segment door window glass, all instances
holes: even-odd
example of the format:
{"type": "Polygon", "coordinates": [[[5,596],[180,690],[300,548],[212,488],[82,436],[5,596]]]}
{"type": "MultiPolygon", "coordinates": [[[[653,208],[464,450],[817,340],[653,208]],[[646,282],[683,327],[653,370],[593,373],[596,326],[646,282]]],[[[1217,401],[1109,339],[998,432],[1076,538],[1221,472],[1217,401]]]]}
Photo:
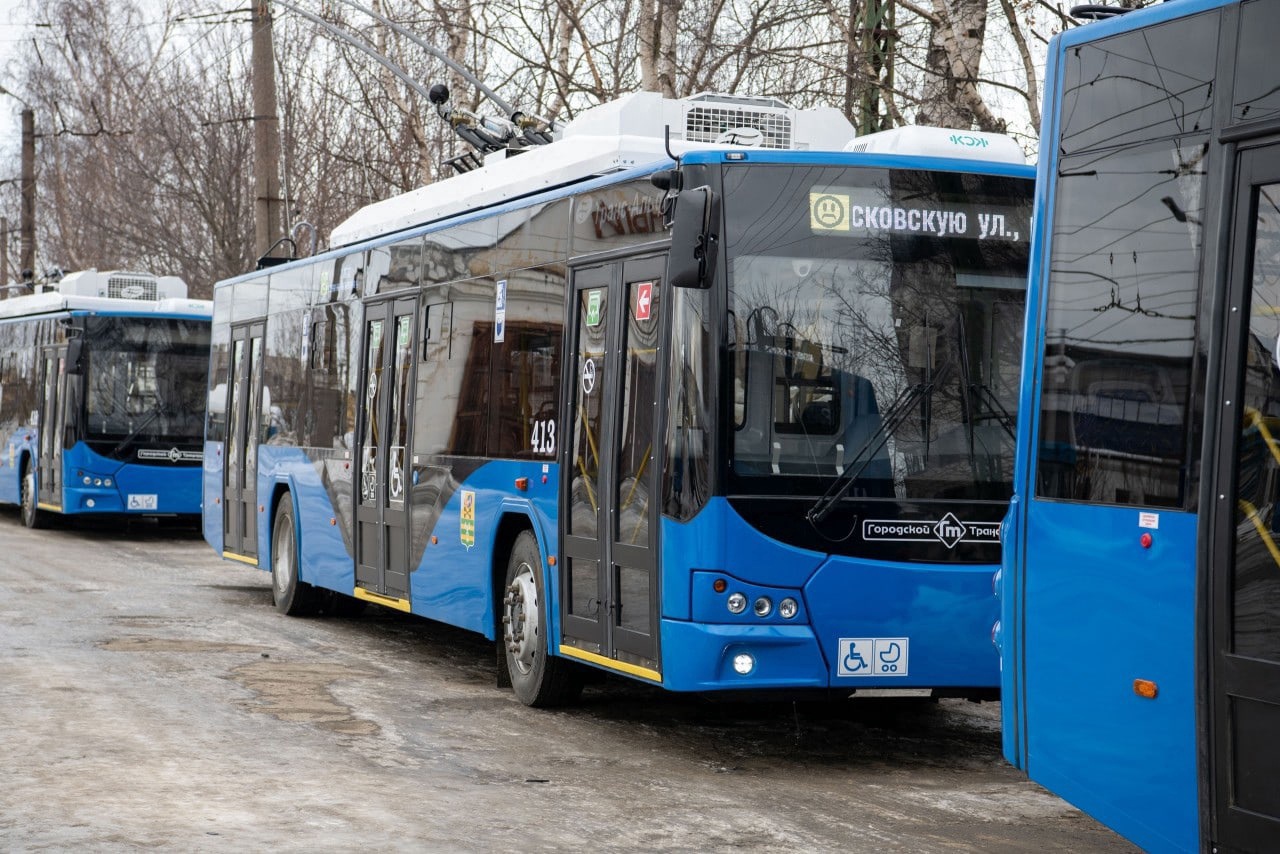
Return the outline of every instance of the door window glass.
{"type": "Polygon", "coordinates": [[[572,469],[569,501],[569,534],[594,539],[598,534],[600,471],[603,413],[607,303],[607,288],[601,287],[581,290],[578,299],[578,351],[574,374],[577,387],[574,393],[576,404],[573,414],[573,446],[570,464],[572,469]]]}
{"type": "Polygon", "coordinates": [[[1236,535],[1233,578],[1232,646],[1235,654],[1280,662],[1280,516],[1276,513],[1280,496],[1280,183],[1256,188],[1249,322],[1243,353],[1242,423],[1236,463],[1236,535]]]}
{"type": "Polygon", "coordinates": [[[391,433],[388,443],[389,450],[388,471],[388,501],[394,506],[403,507],[405,488],[406,437],[408,428],[407,415],[407,399],[409,372],[412,362],[412,318],[409,314],[396,317],[396,341],[393,353],[392,375],[394,382],[390,421],[391,433]]]}
{"type": "Polygon", "coordinates": [[[263,411],[269,407],[268,391],[263,387],[262,376],[262,337],[253,337],[250,341],[250,390],[250,405],[246,414],[244,474],[246,487],[255,484],[259,431],[267,419],[263,418],[263,411]]]}
{"type": "Polygon", "coordinates": [[[243,359],[245,340],[241,338],[234,341],[232,352],[231,369],[230,373],[231,385],[227,403],[227,409],[230,427],[227,441],[226,464],[226,472],[228,480],[233,480],[239,469],[239,457],[240,439],[243,429],[243,420],[240,413],[242,386],[243,359]]]}
{"type": "Polygon", "coordinates": [[[619,455],[615,498],[616,542],[628,545],[649,546],[650,489],[654,433],[654,403],[656,397],[659,315],[659,282],[654,280],[627,283],[627,320],[624,328],[619,455]]]}
{"type": "Polygon", "coordinates": [[[382,355],[383,319],[368,321],[366,328],[365,403],[365,414],[361,447],[361,469],[360,492],[362,504],[376,501],[377,489],[377,460],[379,444],[379,409],[378,404],[381,386],[383,360],[382,355]]]}

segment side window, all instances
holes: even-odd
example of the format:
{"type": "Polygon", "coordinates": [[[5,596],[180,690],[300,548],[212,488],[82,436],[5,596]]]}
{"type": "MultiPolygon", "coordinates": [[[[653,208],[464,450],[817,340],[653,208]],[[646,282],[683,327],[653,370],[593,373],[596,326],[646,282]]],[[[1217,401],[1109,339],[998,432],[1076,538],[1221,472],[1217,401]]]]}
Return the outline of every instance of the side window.
{"type": "Polygon", "coordinates": [[[349,328],[349,305],[336,303],[313,310],[310,361],[312,367],[307,373],[306,401],[298,428],[301,444],[319,448],[342,449],[347,447],[347,433],[351,428],[351,396],[348,392],[349,328]]]}
{"type": "Polygon", "coordinates": [[[206,436],[208,441],[224,441],[226,429],[226,411],[230,363],[230,293],[219,292],[215,298],[211,338],[210,368],[207,407],[206,436]]]}
{"type": "Polygon", "coordinates": [[[387,269],[376,284],[377,293],[387,293],[417,286],[420,281],[422,269],[422,242],[419,237],[391,245],[386,250],[389,254],[387,269]]]}
{"type": "Polygon", "coordinates": [[[512,273],[505,288],[507,294],[505,328],[495,349],[489,449],[494,456],[553,460],[558,446],[557,423],[565,280],[562,268],[542,268],[512,273]]]}
{"type": "Polygon", "coordinates": [[[1190,442],[1193,363],[1196,351],[1197,286],[1207,144],[1201,140],[1173,140],[1063,159],[1058,180],[1046,322],[1037,487],[1039,497],[1125,505],[1182,507],[1193,497],[1187,479],[1197,448],[1190,442]]]}
{"type": "Polygon", "coordinates": [[[1063,80],[1061,147],[1063,155],[1182,134],[1205,132],[1210,128],[1220,14],[1212,11],[1073,48],[1068,54],[1063,80]]]}
{"type": "Polygon", "coordinates": [[[669,356],[669,374],[666,437],[663,466],[663,514],[682,520],[689,519],[704,506],[710,496],[712,467],[710,456],[712,424],[710,406],[713,345],[710,334],[709,291],[675,288],[668,296],[673,304],[672,339],[669,356]]]}
{"type": "Polygon", "coordinates": [[[598,189],[574,198],[572,253],[576,255],[634,245],[661,238],[665,232],[662,221],[661,206],[662,193],[646,179],[598,189]]]}
{"type": "Polygon", "coordinates": [[[1232,119],[1239,122],[1254,121],[1274,116],[1280,112],[1280,93],[1274,69],[1275,33],[1280,32],[1280,5],[1264,0],[1255,0],[1240,4],[1240,23],[1236,62],[1237,73],[1234,78],[1232,119]]]}
{"type": "Polygon", "coordinates": [[[474,279],[450,284],[428,285],[423,289],[423,346],[416,379],[413,440],[415,455],[453,454],[467,456],[485,455],[487,448],[492,354],[494,350],[494,281],[487,279],[474,279]]]}

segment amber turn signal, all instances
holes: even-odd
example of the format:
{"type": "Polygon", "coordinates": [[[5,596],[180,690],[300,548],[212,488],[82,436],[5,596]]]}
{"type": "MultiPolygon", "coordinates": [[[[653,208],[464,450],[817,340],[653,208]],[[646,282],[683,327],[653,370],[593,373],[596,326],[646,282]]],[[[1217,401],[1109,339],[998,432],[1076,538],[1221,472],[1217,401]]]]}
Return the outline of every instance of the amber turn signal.
{"type": "Polygon", "coordinates": [[[1134,679],[1134,692],[1139,696],[1148,699],[1156,699],[1158,692],[1158,688],[1155,682],[1143,679],[1134,679]]]}

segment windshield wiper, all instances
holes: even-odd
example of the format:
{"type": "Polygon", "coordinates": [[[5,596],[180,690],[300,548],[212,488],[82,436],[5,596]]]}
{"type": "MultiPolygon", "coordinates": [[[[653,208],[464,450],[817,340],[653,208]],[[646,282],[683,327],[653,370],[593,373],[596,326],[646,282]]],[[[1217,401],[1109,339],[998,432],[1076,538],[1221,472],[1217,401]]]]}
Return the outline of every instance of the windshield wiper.
{"type": "Polygon", "coordinates": [[[883,415],[880,424],[854,455],[850,464],[833,481],[830,487],[814,504],[806,514],[807,521],[815,525],[821,522],[847,494],[889,439],[910,414],[915,404],[923,398],[931,395],[939,379],[947,373],[945,368],[932,379],[904,388],[883,415]]]}
{"type": "Polygon", "coordinates": [[[123,439],[112,449],[110,456],[116,457],[134,442],[141,433],[153,422],[159,417],[165,414],[159,403],[156,403],[151,410],[141,422],[123,439]]]}

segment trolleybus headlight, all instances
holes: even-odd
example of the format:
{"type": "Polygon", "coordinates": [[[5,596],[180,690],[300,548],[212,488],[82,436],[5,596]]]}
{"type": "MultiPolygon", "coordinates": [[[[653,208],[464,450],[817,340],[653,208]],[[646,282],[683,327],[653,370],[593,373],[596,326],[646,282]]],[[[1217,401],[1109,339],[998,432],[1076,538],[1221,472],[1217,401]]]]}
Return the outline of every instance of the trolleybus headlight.
{"type": "Polygon", "coordinates": [[[798,612],[798,604],[795,599],[788,597],[780,601],[778,605],[778,614],[785,619],[791,619],[795,617],[798,612]]]}
{"type": "Polygon", "coordinates": [[[746,675],[752,672],[755,666],[755,661],[753,656],[748,653],[740,653],[734,656],[733,663],[734,670],[741,675],[746,675]]]}
{"type": "Polygon", "coordinates": [[[745,611],[747,604],[747,598],[741,593],[735,592],[728,597],[726,604],[729,611],[734,614],[740,614],[745,611]]]}
{"type": "Polygon", "coordinates": [[[93,484],[95,486],[102,486],[102,482],[101,478],[95,478],[93,484]]]}
{"type": "Polygon", "coordinates": [[[104,478],[103,483],[104,487],[111,487],[113,484],[112,479],[108,477],[109,478],[104,478]]]}
{"type": "Polygon", "coordinates": [[[755,600],[753,608],[756,616],[762,618],[769,616],[773,609],[773,603],[768,597],[762,596],[755,600]]]}
{"type": "Polygon", "coordinates": [[[91,485],[92,481],[91,477],[87,476],[87,475],[83,477],[83,484],[87,486],[91,485]]]}

